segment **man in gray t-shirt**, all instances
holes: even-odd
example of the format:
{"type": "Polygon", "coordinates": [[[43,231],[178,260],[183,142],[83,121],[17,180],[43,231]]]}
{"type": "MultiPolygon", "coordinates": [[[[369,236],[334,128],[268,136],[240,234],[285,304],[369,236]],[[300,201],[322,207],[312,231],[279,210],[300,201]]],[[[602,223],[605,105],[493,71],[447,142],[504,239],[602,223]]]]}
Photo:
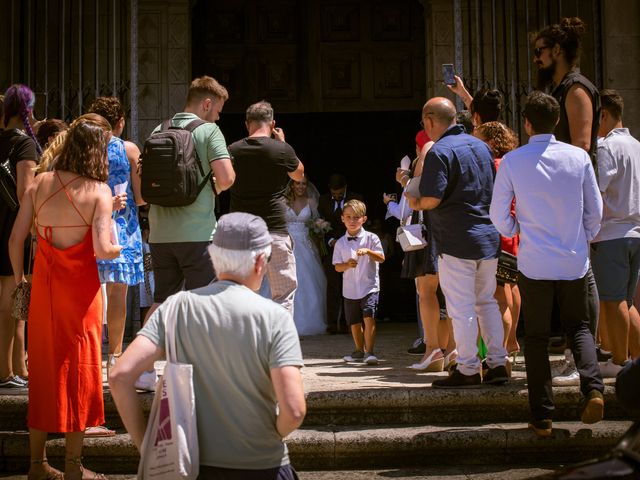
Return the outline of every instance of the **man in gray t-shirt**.
{"type": "Polygon", "coordinates": [[[278,478],[295,479],[283,438],[301,425],[306,411],[300,368],[303,364],[299,341],[291,316],[283,307],[254,293],[259,288],[270,255],[272,239],[263,220],[251,214],[236,212],[221,217],[209,251],[220,280],[208,286],[169,297],[152,316],[111,372],[110,386],[124,424],[139,449],[144,435],[144,421],[133,385],[140,372],[164,355],[167,316],[172,313],[177,316],[176,331],[177,361],[193,365],[201,474],[225,475],[225,471],[248,478],[270,472],[284,476],[278,478]]]}

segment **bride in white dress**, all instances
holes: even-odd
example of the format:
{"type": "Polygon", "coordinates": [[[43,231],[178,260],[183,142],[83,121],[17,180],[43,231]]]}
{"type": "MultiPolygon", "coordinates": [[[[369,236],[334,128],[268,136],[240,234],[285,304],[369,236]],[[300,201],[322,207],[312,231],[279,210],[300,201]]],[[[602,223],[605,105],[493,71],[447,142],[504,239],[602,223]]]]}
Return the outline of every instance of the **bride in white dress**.
{"type": "Polygon", "coordinates": [[[294,255],[296,263],[297,280],[298,284],[295,295],[294,306],[294,321],[299,335],[304,336],[322,334],[326,333],[326,279],[317,249],[310,237],[306,223],[309,219],[318,217],[317,207],[319,195],[317,189],[305,179],[299,182],[291,181],[288,186],[286,193],[287,205],[286,218],[288,231],[294,242],[294,255]]]}

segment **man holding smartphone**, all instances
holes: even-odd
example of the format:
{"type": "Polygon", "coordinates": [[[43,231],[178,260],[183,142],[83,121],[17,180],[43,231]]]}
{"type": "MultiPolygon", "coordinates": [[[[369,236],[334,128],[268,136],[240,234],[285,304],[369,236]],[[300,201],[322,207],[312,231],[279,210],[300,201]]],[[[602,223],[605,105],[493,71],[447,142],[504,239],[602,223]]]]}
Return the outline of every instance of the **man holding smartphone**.
{"type": "Polygon", "coordinates": [[[304,167],[293,148],[286,142],[283,129],[275,127],[274,112],[270,103],[262,101],[247,107],[245,123],[249,136],[230,145],[229,149],[236,173],[236,181],[230,191],[231,195],[230,212],[246,212],[261,217],[266,223],[273,239],[271,260],[267,266],[267,274],[273,300],[287,309],[293,317],[294,298],[297,282],[293,244],[288,232],[285,218],[286,206],[284,193],[289,180],[300,181],[304,178],[304,167]]]}

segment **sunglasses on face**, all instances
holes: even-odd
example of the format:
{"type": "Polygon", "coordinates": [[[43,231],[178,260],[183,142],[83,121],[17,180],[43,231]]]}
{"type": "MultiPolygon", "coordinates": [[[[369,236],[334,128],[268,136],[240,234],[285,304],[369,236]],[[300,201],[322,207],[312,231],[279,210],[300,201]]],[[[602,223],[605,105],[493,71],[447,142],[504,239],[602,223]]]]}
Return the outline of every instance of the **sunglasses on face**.
{"type": "Polygon", "coordinates": [[[549,46],[541,46],[543,47],[538,47],[533,50],[534,56],[535,58],[539,58],[542,54],[542,53],[545,49],[552,48],[549,46]]]}

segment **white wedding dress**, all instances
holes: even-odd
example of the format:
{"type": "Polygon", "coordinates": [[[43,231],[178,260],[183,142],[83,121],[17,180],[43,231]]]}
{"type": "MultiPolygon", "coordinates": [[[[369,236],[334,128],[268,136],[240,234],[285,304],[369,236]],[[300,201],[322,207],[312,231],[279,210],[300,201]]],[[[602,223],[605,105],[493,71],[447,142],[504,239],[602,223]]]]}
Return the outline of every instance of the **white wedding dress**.
{"type": "Polygon", "coordinates": [[[326,279],[316,247],[311,240],[305,223],[312,217],[311,207],[307,204],[297,216],[294,210],[288,207],[286,213],[287,228],[294,242],[294,255],[296,262],[296,268],[298,285],[296,290],[294,304],[294,322],[300,336],[314,335],[326,333],[326,279]]]}

